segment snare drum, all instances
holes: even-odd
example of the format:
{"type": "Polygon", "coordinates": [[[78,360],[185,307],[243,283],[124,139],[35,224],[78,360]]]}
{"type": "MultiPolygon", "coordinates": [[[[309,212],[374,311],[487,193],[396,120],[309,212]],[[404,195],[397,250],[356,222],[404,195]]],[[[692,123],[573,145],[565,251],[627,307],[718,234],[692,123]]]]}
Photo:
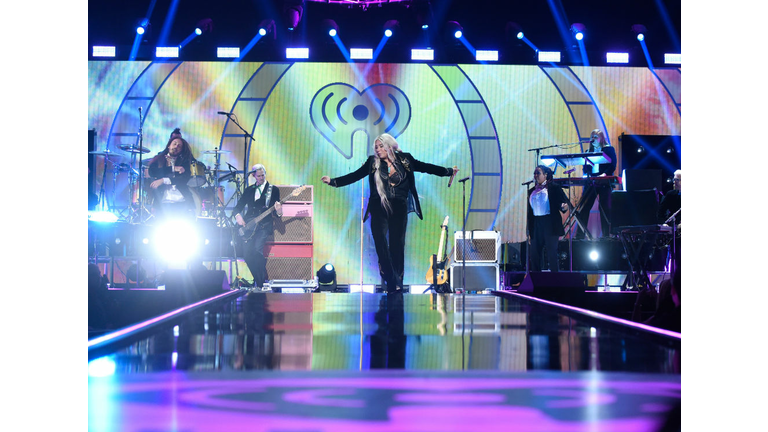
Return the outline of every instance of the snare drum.
{"type": "Polygon", "coordinates": [[[206,171],[206,166],[202,162],[196,161],[192,161],[190,165],[190,171],[191,177],[187,184],[190,187],[198,187],[203,186],[207,184],[206,171]]]}

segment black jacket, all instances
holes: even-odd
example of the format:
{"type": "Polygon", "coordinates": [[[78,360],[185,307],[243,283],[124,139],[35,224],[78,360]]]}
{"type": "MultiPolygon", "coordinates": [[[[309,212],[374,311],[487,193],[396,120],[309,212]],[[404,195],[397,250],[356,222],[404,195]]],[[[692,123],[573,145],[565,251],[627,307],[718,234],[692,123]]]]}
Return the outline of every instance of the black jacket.
{"type": "MultiPolygon", "coordinates": [[[[551,181],[549,181],[546,186],[548,192],[549,206],[550,207],[549,220],[551,224],[552,232],[557,234],[559,237],[565,235],[562,219],[560,215],[561,211],[560,208],[562,203],[567,203],[568,199],[560,186],[551,181]]],[[[528,192],[527,206],[528,212],[527,225],[529,233],[533,233],[533,224],[534,216],[532,208],[530,204],[530,197],[535,188],[531,188],[528,192]]]]}
{"type": "MultiPolygon", "coordinates": [[[[279,188],[273,186],[269,202],[266,202],[266,196],[270,183],[265,181],[263,190],[259,199],[254,201],[256,185],[252,184],[245,189],[240,199],[233,210],[232,215],[240,213],[246,223],[258,216],[281,199],[279,188]],[[247,210],[244,213],[243,211],[247,206],[247,210]]],[[[259,223],[259,228],[269,231],[273,231],[273,220],[276,213],[271,216],[269,216],[259,223]]]]}
{"type": "MultiPolygon", "coordinates": [[[[414,176],[414,172],[422,172],[438,176],[446,177],[452,175],[454,169],[450,167],[442,167],[416,160],[410,153],[396,152],[396,157],[406,170],[406,174],[410,185],[410,194],[414,201],[414,210],[418,217],[423,220],[419,199],[414,176]]],[[[380,203],[380,197],[376,188],[375,179],[374,175],[376,175],[374,165],[376,156],[369,156],[363,165],[355,171],[346,175],[329,180],[332,187],[342,187],[351,184],[368,176],[369,182],[370,195],[368,205],[363,220],[366,221],[370,211],[370,202],[380,203]]],[[[382,164],[385,168],[387,164],[382,164]]]]}
{"type": "MultiPolygon", "coordinates": [[[[600,150],[604,153],[611,159],[611,163],[597,165],[597,171],[593,173],[593,166],[589,165],[583,165],[583,173],[588,176],[599,176],[600,174],[604,174],[608,176],[613,176],[617,166],[617,157],[615,148],[611,146],[605,146],[600,150]]],[[[597,152],[593,149],[590,149],[590,152],[597,152]]]]}

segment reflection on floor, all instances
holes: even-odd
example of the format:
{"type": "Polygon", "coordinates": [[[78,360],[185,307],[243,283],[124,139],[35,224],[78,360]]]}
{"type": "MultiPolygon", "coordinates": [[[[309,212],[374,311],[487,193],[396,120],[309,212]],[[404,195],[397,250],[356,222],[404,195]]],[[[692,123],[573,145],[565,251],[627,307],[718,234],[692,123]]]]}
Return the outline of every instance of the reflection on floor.
{"type": "MultiPolygon", "coordinates": [[[[165,329],[114,354],[91,361],[89,385],[89,423],[92,430],[119,431],[176,430],[180,431],[281,430],[324,431],[355,430],[394,430],[653,431],[657,430],[680,401],[679,344],[666,344],[612,327],[604,327],[494,295],[273,294],[253,292],[219,308],[194,315],[179,325],[165,329]]],[[[679,424],[679,412],[671,418],[679,424]]]]}

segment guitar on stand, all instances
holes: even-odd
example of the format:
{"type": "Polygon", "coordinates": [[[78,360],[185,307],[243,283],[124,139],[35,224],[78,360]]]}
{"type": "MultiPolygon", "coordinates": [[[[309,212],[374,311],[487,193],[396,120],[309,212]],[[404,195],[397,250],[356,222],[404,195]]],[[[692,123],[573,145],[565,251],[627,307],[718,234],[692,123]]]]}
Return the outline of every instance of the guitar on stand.
{"type": "MultiPolygon", "coordinates": [[[[245,226],[240,227],[238,231],[239,236],[242,237],[243,241],[247,241],[251,239],[262,221],[274,212],[276,203],[256,217],[245,223],[245,226]]],[[[287,196],[278,202],[282,204],[289,199],[297,196],[304,191],[307,187],[305,184],[293,190],[288,196],[287,196]]]]}
{"type": "Polygon", "coordinates": [[[449,216],[446,216],[442,225],[441,226],[441,232],[437,254],[431,255],[430,267],[426,275],[426,281],[430,284],[430,288],[439,293],[447,293],[452,292],[448,283],[448,271],[446,268],[450,258],[446,256],[444,259],[444,250],[447,233],[447,227],[449,216]]]}

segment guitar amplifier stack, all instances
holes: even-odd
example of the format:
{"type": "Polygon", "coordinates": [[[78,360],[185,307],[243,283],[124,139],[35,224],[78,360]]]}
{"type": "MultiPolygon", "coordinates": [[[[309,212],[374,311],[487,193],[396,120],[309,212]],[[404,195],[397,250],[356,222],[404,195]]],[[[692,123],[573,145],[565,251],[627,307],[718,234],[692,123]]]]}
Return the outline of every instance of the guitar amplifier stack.
{"type": "Polygon", "coordinates": [[[501,244],[500,233],[496,231],[457,231],[454,235],[454,253],[450,267],[450,279],[451,287],[454,291],[458,288],[463,288],[467,291],[481,291],[487,289],[496,290],[500,287],[499,270],[501,244]],[[466,276],[463,275],[463,263],[466,269],[466,276]]]}
{"type": "MultiPolygon", "coordinates": [[[[307,185],[305,189],[295,197],[291,197],[282,204],[283,216],[274,220],[274,237],[269,238],[264,251],[267,258],[267,272],[270,282],[279,281],[314,281],[313,262],[313,185],[307,185]]],[[[278,185],[281,198],[287,197],[299,186],[287,185],[278,185]]]]}

